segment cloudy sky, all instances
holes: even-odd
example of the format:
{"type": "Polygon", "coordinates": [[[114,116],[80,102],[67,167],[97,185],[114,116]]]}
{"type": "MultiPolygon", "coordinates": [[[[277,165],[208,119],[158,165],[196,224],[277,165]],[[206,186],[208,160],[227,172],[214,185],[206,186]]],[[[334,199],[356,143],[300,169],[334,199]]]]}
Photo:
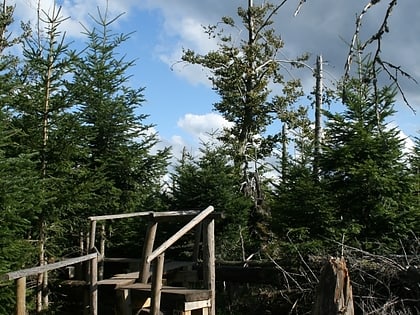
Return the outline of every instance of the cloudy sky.
{"type": "MultiPolygon", "coordinates": [[[[145,97],[147,101],[141,111],[150,115],[148,122],[155,124],[163,144],[172,145],[175,151],[180,151],[183,146],[193,150],[199,140],[205,138],[207,132],[219,129],[227,123],[212,110],[212,105],[218,98],[206,77],[207,73],[200,68],[179,63],[182,48],[188,48],[203,53],[216,48],[218,44],[203,33],[202,25],[212,25],[218,22],[222,16],[236,17],[237,7],[248,5],[246,0],[108,0],[110,18],[125,13],[111,26],[115,32],[128,33],[134,32],[123,47],[127,60],[136,59],[136,66],[130,70],[132,75],[131,84],[136,87],[145,87],[145,97]]],[[[355,18],[369,1],[339,0],[306,0],[298,15],[294,16],[299,0],[288,0],[276,16],[274,26],[285,42],[282,58],[291,58],[306,52],[311,55],[308,65],[314,65],[317,54],[323,54],[326,85],[331,84],[342,76],[350,41],[355,29],[355,18]]],[[[390,32],[386,34],[381,48],[384,59],[400,66],[420,82],[420,0],[404,0],[398,2],[389,21],[390,32]]],[[[70,18],[62,25],[69,41],[73,40],[75,46],[85,41],[82,35],[82,24],[86,26],[93,25],[89,15],[95,16],[98,7],[103,11],[106,7],[106,0],[56,0],[57,4],[62,7],[62,16],[70,18]]],[[[367,39],[379,28],[390,0],[381,0],[364,15],[361,35],[363,40],[367,39]]],[[[405,134],[412,137],[419,136],[420,125],[419,114],[415,115],[405,104],[399,102],[395,108],[399,111],[394,121],[405,134]]],[[[27,21],[34,18],[39,0],[8,0],[8,4],[16,4],[15,19],[27,21]]],[[[420,86],[408,80],[402,80],[401,84],[411,105],[420,113],[420,86]]],[[[313,78],[309,70],[296,73],[302,80],[307,91],[314,86],[313,78]]],[[[47,11],[52,7],[54,0],[40,0],[42,8],[47,11]]]]}

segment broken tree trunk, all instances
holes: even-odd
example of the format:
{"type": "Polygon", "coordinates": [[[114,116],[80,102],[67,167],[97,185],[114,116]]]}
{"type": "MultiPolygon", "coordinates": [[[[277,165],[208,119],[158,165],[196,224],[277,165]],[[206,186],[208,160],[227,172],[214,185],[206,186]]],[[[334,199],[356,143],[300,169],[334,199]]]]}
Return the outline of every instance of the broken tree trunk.
{"type": "Polygon", "coordinates": [[[312,314],[315,315],[354,315],[352,288],[350,282],[349,274],[344,257],[340,258],[330,258],[328,262],[324,266],[321,271],[321,276],[316,298],[312,314]]]}

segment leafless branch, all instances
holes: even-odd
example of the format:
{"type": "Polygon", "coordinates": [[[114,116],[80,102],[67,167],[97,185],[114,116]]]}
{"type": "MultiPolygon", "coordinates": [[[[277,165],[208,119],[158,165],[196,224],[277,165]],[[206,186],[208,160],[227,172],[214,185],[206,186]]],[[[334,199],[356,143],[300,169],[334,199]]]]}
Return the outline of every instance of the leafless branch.
{"type": "Polygon", "coordinates": [[[356,19],[356,28],[351,41],[349,51],[345,65],[345,73],[344,77],[346,81],[350,76],[350,70],[353,59],[356,54],[360,56],[367,48],[369,46],[376,43],[376,47],[374,51],[372,63],[372,81],[374,85],[375,94],[377,94],[378,89],[377,84],[377,66],[384,70],[388,75],[392,83],[394,83],[397,89],[401,95],[405,104],[415,113],[414,109],[410,104],[400,84],[398,75],[400,75],[411,80],[417,84],[419,83],[408,73],[392,63],[382,60],[381,55],[381,44],[384,34],[389,33],[389,20],[392,12],[397,4],[397,0],[389,0],[388,6],[383,20],[376,33],[375,33],[367,40],[363,43],[360,42],[360,33],[362,25],[362,20],[364,16],[373,6],[382,0],[371,0],[363,9],[356,19]]]}

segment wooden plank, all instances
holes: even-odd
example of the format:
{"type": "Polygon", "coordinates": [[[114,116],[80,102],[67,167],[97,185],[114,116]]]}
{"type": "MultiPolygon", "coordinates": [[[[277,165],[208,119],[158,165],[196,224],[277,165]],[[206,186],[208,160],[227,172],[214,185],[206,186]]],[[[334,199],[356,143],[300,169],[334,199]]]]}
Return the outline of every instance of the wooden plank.
{"type": "Polygon", "coordinates": [[[204,221],[203,226],[203,269],[204,267],[203,273],[204,273],[203,277],[206,288],[212,292],[211,301],[211,305],[209,311],[210,315],[215,315],[215,253],[215,239],[214,232],[215,226],[214,219],[204,221]]]}
{"type": "Polygon", "coordinates": [[[22,277],[17,279],[16,280],[16,315],[26,315],[26,277],[22,277]]]}
{"type": "Polygon", "coordinates": [[[157,259],[155,263],[154,263],[152,283],[151,292],[152,290],[151,303],[151,315],[159,315],[160,313],[161,292],[162,286],[162,281],[164,261],[164,252],[157,257],[157,259]]]}
{"type": "Polygon", "coordinates": [[[139,272],[132,272],[130,273],[120,274],[116,274],[111,278],[116,279],[138,279],[139,277],[139,272]]]}
{"type": "Polygon", "coordinates": [[[184,305],[184,311],[188,311],[205,308],[209,308],[211,305],[211,299],[206,299],[208,300],[195,301],[189,302],[185,302],[184,305]]]}
{"type": "Polygon", "coordinates": [[[90,260],[97,257],[97,253],[93,253],[86,255],[69,259],[54,263],[41,266],[34,267],[11,272],[1,275],[0,280],[5,281],[10,280],[14,280],[19,278],[26,277],[53,270],[57,269],[82,262],[90,260]]]}
{"type": "Polygon", "coordinates": [[[212,212],[214,211],[214,209],[211,205],[197,215],[189,222],[177,232],[173,235],[147,257],[147,262],[150,262],[149,263],[158,256],[162,254],[165,250],[171,246],[184,235],[196,226],[205,218],[212,212]]]}
{"type": "Polygon", "coordinates": [[[152,212],[150,211],[148,212],[140,212],[128,213],[109,215],[93,216],[89,217],[89,220],[94,221],[112,220],[117,219],[129,218],[133,217],[150,216],[150,215],[152,212]]]}

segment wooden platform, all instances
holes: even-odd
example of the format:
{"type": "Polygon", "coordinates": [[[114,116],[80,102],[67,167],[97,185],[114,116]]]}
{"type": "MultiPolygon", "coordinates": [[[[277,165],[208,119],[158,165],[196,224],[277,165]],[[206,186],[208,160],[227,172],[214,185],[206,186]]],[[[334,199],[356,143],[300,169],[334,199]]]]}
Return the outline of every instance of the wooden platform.
{"type": "MultiPolygon", "coordinates": [[[[187,315],[193,314],[208,315],[208,309],[211,305],[211,290],[203,290],[189,289],[181,287],[163,286],[161,290],[162,299],[161,306],[161,310],[174,314],[187,315]]],[[[121,303],[126,303],[120,308],[128,310],[129,314],[133,310],[138,310],[149,307],[150,303],[151,289],[151,284],[135,283],[131,284],[118,286],[116,289],[122,293],[118,295],[128,297],[121,303]]]]}

